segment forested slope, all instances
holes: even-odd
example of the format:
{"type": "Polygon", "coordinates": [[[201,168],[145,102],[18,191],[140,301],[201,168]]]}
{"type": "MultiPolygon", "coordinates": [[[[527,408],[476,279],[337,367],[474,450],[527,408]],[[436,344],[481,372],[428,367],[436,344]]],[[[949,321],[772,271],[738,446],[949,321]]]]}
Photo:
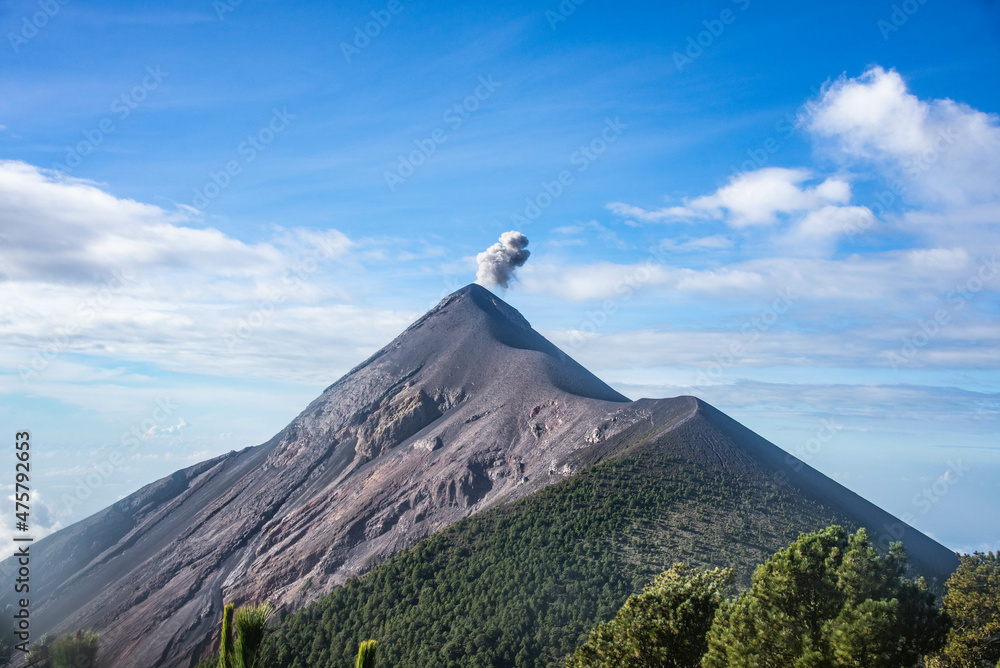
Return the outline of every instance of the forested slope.
{"type": "Polygon", "coordinates": [[[465,520],[399,554],[364,577],[350,581],[329,596],[285,620],[272,643],[277,665],[296,668],[348,666],[360,640],[377,638],[381,666],[559,666],[597,621],[611,618],[627,597],[676,560],[705,565],[732,565],[746,584],[755,566],[800,534],[835,522],[852,527],[849,519],[761,476],[698,465],[673,452],[676,434],[666,440],[636,448],[616,459],[588,467],[575,476],[510,506],[500,507],[465,520]]]}

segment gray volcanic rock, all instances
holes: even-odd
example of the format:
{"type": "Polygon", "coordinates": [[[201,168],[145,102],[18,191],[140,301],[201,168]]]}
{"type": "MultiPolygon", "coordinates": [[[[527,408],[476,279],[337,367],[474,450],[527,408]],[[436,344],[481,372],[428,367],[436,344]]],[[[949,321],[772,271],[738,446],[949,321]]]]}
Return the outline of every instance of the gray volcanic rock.
{"type": "Polygon", "coordinates": [[[34,573],[39,574],[32,595],[34,633],[92,628],[101,634],[101,664],[112,667],[190,666],[215,641],[223,603],[268,599],[288,609],[297,608],[426,536],[486,507],[516,499],[575,473],[580,467],[645,443],[670,442],[696,459],[762,472],[872,529],[902,540],[924,573],[943,578],[957,563],[950,552],[693,397],[630,402],[536,333],[518,312],[485,289],[472,284],[449,296],[384,348],[328,388],[289,425],[265,444],[212,459],[157,481],[108,508],[37,543],[32,549],[34,573]]]}
{"type": "Polygon", "coordinates": [[[532,329],[519,313],[485,289],[473,284],[449,296],[387,346],[331,386],[296,419],[267,443],[218,457],[155,482],[101,512],[39,542],[32,550],[40,579],[33,593],[34,632],[92,628],[100,632],[103,666],[185,666],[214,636],[223,602],[268,599],[279,605],[297,607],[433,532],[480,509],[522,496],[571,472],[555,465],[628,400],[592,375],[532,329]]]}

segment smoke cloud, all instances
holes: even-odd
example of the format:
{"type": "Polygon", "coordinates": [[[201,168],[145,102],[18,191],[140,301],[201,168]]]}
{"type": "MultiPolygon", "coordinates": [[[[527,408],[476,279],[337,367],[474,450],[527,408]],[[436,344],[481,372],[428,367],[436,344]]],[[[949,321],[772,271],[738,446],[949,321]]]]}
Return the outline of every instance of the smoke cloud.
{"type": "Polygon", "coordinates": [[[478,268],[476,283],[486,287],[491,287],[497,285],[507,289],[516,269],[524,265],[530,255],[530,251],[525,249],[529,242],[527,237],[518,231],[509,231],[502,234],[499,242],[494,244],[485,251],[477,255],[478,268]]]}

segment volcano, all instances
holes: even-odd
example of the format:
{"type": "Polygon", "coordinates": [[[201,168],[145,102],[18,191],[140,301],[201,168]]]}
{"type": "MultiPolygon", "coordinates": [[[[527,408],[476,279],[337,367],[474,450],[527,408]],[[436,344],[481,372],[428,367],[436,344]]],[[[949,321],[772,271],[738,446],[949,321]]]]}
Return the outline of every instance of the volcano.
{"type": "Polygon", "coordinates": [[[747,476],[778,486],[848,522],[868,528],[878,542],[903,541],[915,572],[942,582],[958,564],[953,553],[694,397],[631,401],[604,383],[536,332],[516,310],[484,288],[472,284],[447,297],[381,350],[329,387],[284,429],[265,443],[211,459],[156,481],[100,512],[33,545],[32,629],[36,633],[92,629],[101,634],[101,665],[145,668],[190,666],[213,649],[224,603],[267,599],[283,610],[296,610],[424,538],[482,510],[522,499],[549,485],[575,476],[582,468],[643,447],[666,449],[693,466],[747,476]]]}

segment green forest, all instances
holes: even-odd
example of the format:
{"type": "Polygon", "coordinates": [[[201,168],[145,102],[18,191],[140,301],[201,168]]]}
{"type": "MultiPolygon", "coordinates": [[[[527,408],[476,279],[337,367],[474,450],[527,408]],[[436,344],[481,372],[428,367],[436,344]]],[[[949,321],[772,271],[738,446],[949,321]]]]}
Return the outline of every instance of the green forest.
{"type": "Polygon", "coordinates": [[[325,598],[284,619],[270,642],[275,666],[287,667],[348,666],[360,640],[378,638],[381,666],[560,666],[598,622],[612,618],[624,602],[657,574],[678,561],[698,566],[723,563],[733,568],[737,582],[746,586],[756,566],[772,554],[767,546],[787,544],[803,531],[843,520],[789,492],[753,479],[701,470],[659,448],[647,448],[589,468],[518,503],[490,510],[461,522],[400,553],[365,576],[350,581],[325,598]]]}

